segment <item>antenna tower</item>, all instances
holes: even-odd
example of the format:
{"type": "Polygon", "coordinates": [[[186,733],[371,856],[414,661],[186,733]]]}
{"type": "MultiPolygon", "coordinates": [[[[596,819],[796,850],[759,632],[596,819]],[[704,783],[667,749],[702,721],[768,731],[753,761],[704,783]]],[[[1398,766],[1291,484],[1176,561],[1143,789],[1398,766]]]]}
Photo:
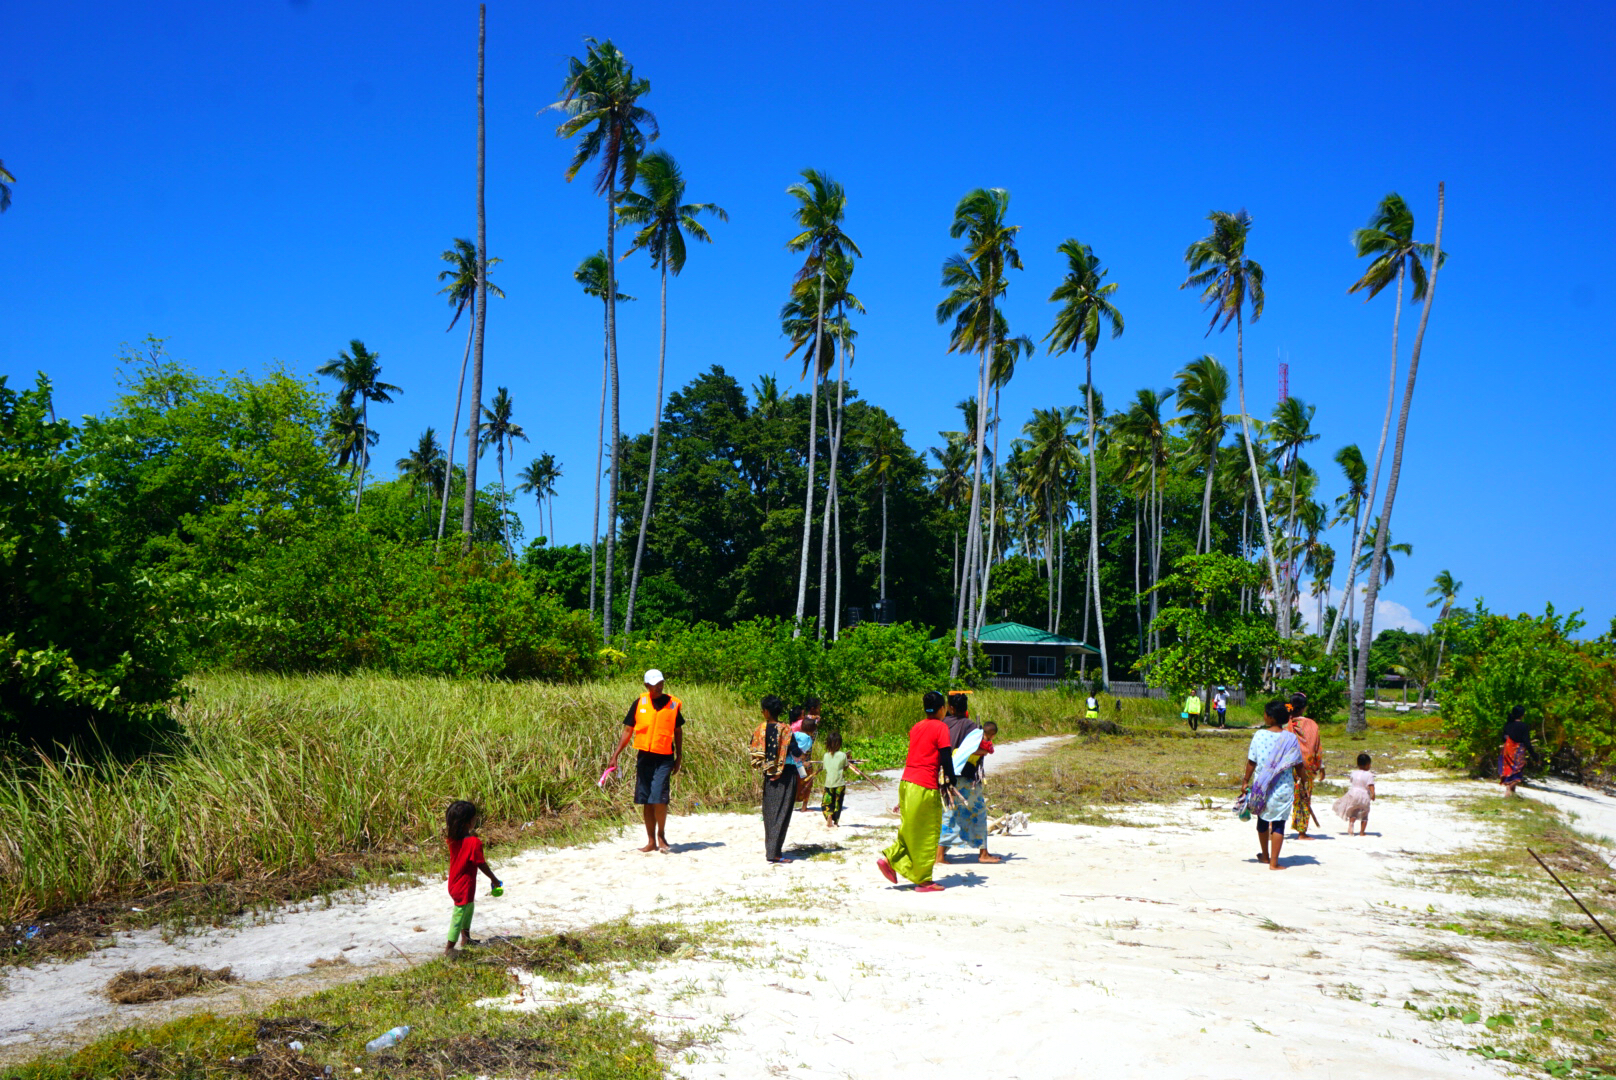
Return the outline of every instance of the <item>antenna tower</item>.
{"type": "Polygon", "coordinates": [[[1282,360],[1279,364],[1279,390],[1278,399],[1281,403],[1289,399],[1289,363],[1282,360]]]}

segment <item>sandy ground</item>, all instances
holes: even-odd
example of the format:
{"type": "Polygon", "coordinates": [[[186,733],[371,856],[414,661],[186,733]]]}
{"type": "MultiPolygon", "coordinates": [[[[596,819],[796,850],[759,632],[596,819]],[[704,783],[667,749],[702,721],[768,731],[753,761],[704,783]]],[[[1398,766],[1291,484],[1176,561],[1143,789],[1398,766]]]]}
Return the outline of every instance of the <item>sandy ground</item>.
{"type": "MultiPolygon", "coordinates": [[[[580,988],[532,981],[486,1007],[537,1009],[580,993],[640,1014],[663,1038],[697,1040],[671,1061],[677,1075],[694,1078],[782,1075],[845,1078],[935,1076],[937,1069],[992,1078],[1121,1077],[1443,1077],[1505,1074],[1461,1048],[1473,1030],[1431,1024],[1401,1005],[1443,1001],[1445,968],[1398,955],[1433,938],[1410,914],[1519,906],[1519,901],[1480,901],[1416,884],[1422,857],[1479,844],[1489,828],[1458,808],[1459,800],[1493,796],[1484,785],[1383,773],[1369,837],[1348,839],[1336,826],[1325,789],[1315,802],[1327,832],[1314,841],[1286,843],[1283,873],[1258,867],[1253,829],[1229,816],[1228,797],[1119,811],[1134,827],[1091,827],[1037,822],[1023,835],[992,839],[1004,864],[978,867],[973,854],[937,872],[947,892],[926,896],[890,886],[874,870],[874,856],[892,838],[892,786],[852,789],[841,830],[828,830],[817,813],[794,818],[790,838],[802,859],[781,868],[764,863],[760,822],[749,814],[680,816],[669,823],[676,855],[639,855],[636,835],[578,848],[533,850],[494,864],[509,888],[504,898],[480,900],[478,934],[541,934],[618,917],[732,923],[722,941],[746,939],[752,947],[701,947],[691,956],[580,988]]],[[[11,1058],[101,1029],[202,1008],[229,1008],[430,955],[440,948],[450,908],[441,880],[415,887],[287,908],[262,919],[173,941],[143,931],[82,960],[11,972],[0,1005],[0,1044],[11,1058]],[[166,1006],[113,1006],[98,991],[124,967],[183,963],[230,965],[245,983],[166,1006]],[[352,966],[310,973],[309,963],[338,956],[352,966]]],[[[1616,821],[1616,800],[1570,787],[1550,794],[1575,802],[1584,820],[1616,821]]],[[[1505,949],[1489,965],[1501,1000],[1526,995],[1505,949]]],[[[996,769],[1046,748],[1052,739],[1001,746],[996,769]]]]}

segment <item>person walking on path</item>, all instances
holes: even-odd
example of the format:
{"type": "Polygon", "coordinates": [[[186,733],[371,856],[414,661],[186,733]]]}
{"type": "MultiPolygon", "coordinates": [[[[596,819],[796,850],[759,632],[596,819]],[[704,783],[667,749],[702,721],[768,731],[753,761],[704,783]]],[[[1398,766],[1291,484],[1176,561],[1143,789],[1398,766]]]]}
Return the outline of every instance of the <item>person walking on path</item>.
{"type": "Polygon", "coordinates": [[[665,832],[672,777],[680,771],[682,760],[682,728],[685,722],[680,700],[666,693],[664,676],[658,669],[650,669],[644,675],[645,690],[630,707],[624,721],[623,735],[609,762],[609,769],[616,770],[622,751],[632,743],[637,753],[634,804],[642,806],[647,842],[639,851],[673,853],[665,832]]]}
{"type": "Polygon", "coordinates": [[[1293,823],[1299,839],[1309,839],[1308,828],[1312,819],[1311,798],[1316,781],[1325,778],[1320,732],[1317,723],[1305,715],[1307,696],[1296,692],[1289,700],[1292,715],[1286,729],[1297,737],[1304,760],[1295,767],[1294,774],[1295,785],[1293,823]]]}
{"type": "Polygon", "coordinates": [[[1292,810],[1294,782],[1293,769],[1303,758],[1296,736],[1284,728],[1289,718],[1289,706],[1284,700],[1276,699],[1265,706],[1265,727],[1255,732],[1250,743],[1241,798],[1243,805],[1242,818],[1249,814],[1256,817],[1260,849],[1258,859],[1272,870],[1285,869],[1278,862],[1286,825],[1292,810]]]}
{"type": "Polygon", "coordinates": [[[749,753],[751,767],[761,772],[763,777],[762,808],[766,860],[772,864],[789,863],[789,859],[782,857],[782,851],[792,816],[799,773],[794,764],[794,741],[789,722],[781,719],[785,709],[784,703],[775,695],[767,695],[760,702],[762,721],[753,733],[749,753]]]}
{"type": "MultiPolygon", "coordinates": [[[[977,849],[979,864],[997,864],[1004,860],[989,853],[987,846],[987,820],[985,791],[979,775],[979,766],[971,759],[962,764],[956,783],[955,795],[943,813],[937,859],[938,863],[948,863],[947,848],[955,846],[977,849]]],[[[957,751],[964,746],[968,737],[982,728],[969,715],[967,694],[951,693],[948,697],[948,713],[945,722],[950,734],[952,750],[957,751]]]]}
{"type": "Polygon", "coordinates": [[[1187,720],[1192,731],[1196,730],[1203,710],[1203,705],[1200,695],[1192,691],[1185,699],[1182,715],[1187,720]]]}
{"type": "Polygon", "coordinates": [[[447,883],[448,891],[454,904],[445,951],[446,956],[454,956],[457,942],[463,948],[478,944],[469,935],[475,908],[476,879],[479,871],[486,875],[497,893],[503,884],[486,861],[482,840],[475,834],[480,813],[474,803],[458,799],[446,808],[446,832],[450,862],[447,883]]]}
{"type": "Polygon", "coordinates": [[[1524,706],[1517,705],[1512,708],[1503,730],[1503,744],[1500,755],[1499,777],[1506,796],[1514,796],[1516,787],[1525,780],[1525,772],[1531,747],[1530,728],[1524,720],[1524,706]]]}
{"type": "Polygon", "coordinates": [[[1217,717],[1217,725],[1220,729],[1227,727],[1226,717],[1228,704],[1228,693],[1225,687],[1219,685],[1213,699],[1213,704],[1217,717]]]}
{"type": "Polygon", "coordinates": [[[909,735],[909,749],[899,788],[900,824],[896,840],[877,861],[877,867],[890,883],[897,884],[899,874],[915,884],[917,892],[941,892],[944,887],[931,881],[941,832],[943,788],[951,788],[955,781],[952,759],[953,742],[947,725],[939,716],[946,699],[936,690],[926,692],[923,701],[925,717],[913,726],[909,735]]]}

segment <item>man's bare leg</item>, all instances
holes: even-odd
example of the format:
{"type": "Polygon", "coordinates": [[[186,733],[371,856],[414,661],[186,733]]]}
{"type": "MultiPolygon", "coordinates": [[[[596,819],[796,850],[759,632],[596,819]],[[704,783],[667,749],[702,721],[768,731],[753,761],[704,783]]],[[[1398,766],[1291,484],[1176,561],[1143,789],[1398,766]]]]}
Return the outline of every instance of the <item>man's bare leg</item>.
{"type": "Polygon", "coordinates": [[[647,853],[657,850],[656,826],[657,827],[656,811],[658,807],[648,804],[642,806],[643,816],[643,821],[647,836],[647,844],[637,850],[647,853]]]}
{"type": "Polygon", "coordinates": [[[655,833],[654,839],[658,850],[664,853],[671,853],[671,849],[666,836],[666,824],[668,808],[666,803],[647,808],[654,811],[655,833]]]}

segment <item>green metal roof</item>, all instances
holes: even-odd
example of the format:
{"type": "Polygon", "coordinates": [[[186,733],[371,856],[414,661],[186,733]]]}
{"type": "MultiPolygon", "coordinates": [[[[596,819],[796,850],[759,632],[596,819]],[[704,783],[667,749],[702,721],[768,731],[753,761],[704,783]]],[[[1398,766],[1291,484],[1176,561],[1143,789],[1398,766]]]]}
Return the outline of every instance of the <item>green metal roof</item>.
{"type": "Polygon", "coordinates": [[[1005,644],[1058,646],[1078,649],[1097,656],[1100,650],[1077,639],[1049,632],[1016,622],[1001,622],[983,625],[979,639],[984,643],[1005,644]]]}

